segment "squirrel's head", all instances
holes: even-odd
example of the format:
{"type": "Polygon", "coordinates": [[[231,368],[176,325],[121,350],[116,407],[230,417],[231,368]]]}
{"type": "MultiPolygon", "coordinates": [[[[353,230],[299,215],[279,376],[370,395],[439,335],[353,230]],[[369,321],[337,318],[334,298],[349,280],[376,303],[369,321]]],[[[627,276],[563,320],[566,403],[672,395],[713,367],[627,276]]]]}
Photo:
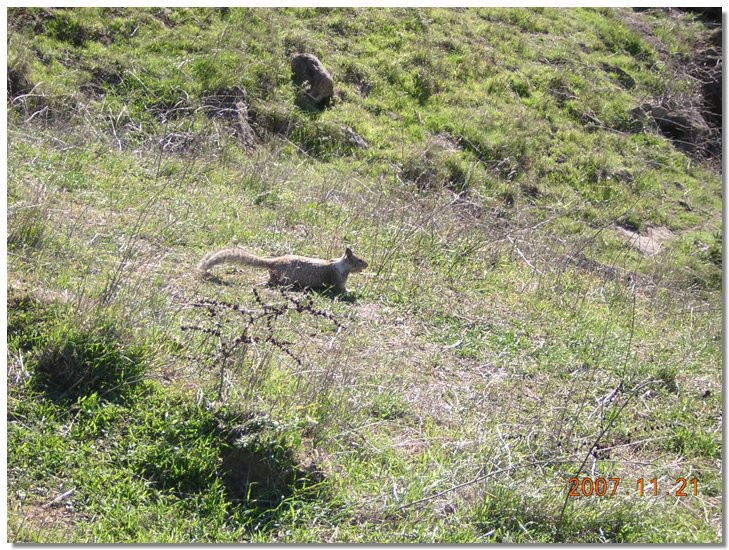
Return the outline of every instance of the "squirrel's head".
{"type": "Polygon", "coordinates": [[[344,257],[351,269],[349,270],[352,272],[358,272],[363,270],[368,267],[368,263],[363,259],[355,255],[348,246],[345,251],[344,257]]]}

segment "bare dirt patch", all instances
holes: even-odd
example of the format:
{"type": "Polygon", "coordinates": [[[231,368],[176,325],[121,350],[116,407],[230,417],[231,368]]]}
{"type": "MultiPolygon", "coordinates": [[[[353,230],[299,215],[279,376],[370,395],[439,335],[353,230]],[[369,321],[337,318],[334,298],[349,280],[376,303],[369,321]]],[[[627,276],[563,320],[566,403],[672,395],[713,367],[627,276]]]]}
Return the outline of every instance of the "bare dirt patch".
{"type": "Polygon", "coordinates": [[[674,237],[673,232],[668,228],[664,226],[648,227],[645,235],[630,230],[619,226],[617,228],[618,233],[626,242],[630,246],[636,249],[647,256],[652,256],[658,253],[661,249],[663,244],[674,237]]]}
{"type": "Polygon", "coordinates": [[[37,503],[22,505],[17,504],[12,505],[13,509],[11,513],[13,517],[9,524],[8,540],[15,543],[34,542],[34,535],[43,530],[54,533],[53,538],[56,542],[66,542],[71,540],[71,533],[75,525],[88,519],[75,511],[71,500],[50,505],[37,503]]]}

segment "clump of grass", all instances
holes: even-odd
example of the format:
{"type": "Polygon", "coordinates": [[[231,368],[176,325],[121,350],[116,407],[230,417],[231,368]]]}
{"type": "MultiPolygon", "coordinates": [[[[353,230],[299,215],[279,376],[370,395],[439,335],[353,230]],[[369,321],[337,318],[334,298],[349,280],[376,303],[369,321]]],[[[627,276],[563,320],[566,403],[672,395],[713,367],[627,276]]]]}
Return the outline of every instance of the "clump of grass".
{"type": "Polygon", "coordinates": [[[425,189],[430,187],[439,186],[446,182],[447,173],[443,164],[444,156],[443,152],[433,147],[429,147],[422,150],[416,150],[410,153],[407,157],[403,159],[401,171],[401,177],[405,180],[413,183],[420,189],[425,189]]]}
{"type": "Polygon", "coordinates": [[[9,52],[7,77],[9,97],[13,99],[21,95],[30,93],[34,86],[31,74],[31,64],[28,54],[21,49],[17,44],[18,40],[14,40],[10,42],[12,46],[9,52]]]}
{"type": "Polygon", "coordinates": [[[674,241],[667,243],[667,255],[675,260],[675,266],[665,265],[663,269],[669,278],[677,283],[695,288],[703,291],[720,290],[722,285],[722,239],[720,231],[700,231],[677,236],[674,241]],[[677,270],[676,265],[682,266],[677,270]]]}
{"type": "Polygon", "coordinates": [[[323,477],[315,465],[307,469],[303,467],[295,453],[300,443],[300,437],[268,417],[261,415],[252,415],[245,422],[229,427],[220,434],[223,444],[221,454],[222,462],[221,466],[228,495],[235,502],[243,502],[270,508],[296,493],[298,498],[319,498],[322,487],[323,477]]]}
{"type": "Polygon", "coordinates": [[[658,380],[669,393],[678,393],[678,387],[676,379],[678,374],[678,370],[676,366],[671,365],[659,369],[656,375],[656,380],[658,380]]]}
{"type": "Polygon", "coordinates": [[[346,156],[352,153],[356,148],[346,134],[345,127],[335,122],[320,119],[316,120],[300,119],[299,123],[295,125],[291,132],[290,137],[293,142],[300,147],[303,152],[315,158],[324,159],[346,156]]]}
{"type": "Polygon", "coordinates": [[[33,196],[27,201],[17,201],[8,208],[8,231],[7,240],[8,248],[11,252],[20,251],[27,248],[38,249],[43,246],[48,237],[49,229],[50,208],[52,203],[51,194],[43,187],[36,187],[33,191],[33,196]]]}
{"type": "Polygon", "coordinates": [[[56,12],[53,17],[45,26],[46,32],[55,39],[60,41],[67,42],[76,47],[84,47],[91,36],[90,30],[77,18],[61,12],[56,12]]]}
{"type": "Polygon", "coordinates": [[[146,376],[149,351],[145,345],[126,341],[118,324],[111,320],[105,319],[102,312],[88,318],[72,310],[71,304],[58,301],[45,302],[29,294],[19,294],[14,292],[11,300],[8,321],[8,341],[12,349],[26,354],[26,365],[31,374],[31,385],[56,400],[73,401],[79,397],[98,394],[111,401],[132,394],[146,376]]]}
{"type": "Polygon", "coordinates": [[[79,325],[77,319],[69,319],[51,328],[46,335],[46,340],[38,350],[39,354],[35,368],[34,381],[53,395],[66,399],[73,399],[78,396],[98,393],[108,399],[113,399],[131,392],[145,379],[147,350],[143,346],[124,342],[118,328],[112,323],[98,321],[86,326],[79,325]]]}
{"type": "Polygon", "coordinates": [[[181,395],[172,396],[159,385],[151,384],[143,401],[108,402],[97,394],[81,396],[71,405],[41,399],[32,393],[14,396],[14,417],[9,421],[10,453],[17,490],[13,493],[10,535],[13,540],[54,540],[54,526],[63,528],[60,541],[148,541],[174,540],[178,537],[207,541],[239,541],[276,529],[282,511],[316,501],[328,485],[315,464],[301,462],[301,439],[296,429],[278,424],[263,413],[225,407],[221,408],[181,395]],[[48,507],[49,524],[38,524],[36,478],[50,475],[67,495],[61,504],[48,507]],[[88,515],[99,515],[95,522],[82,521],[88,515]],[[64,525],[53,524],[53,518],[66,520],[64,525]]]}
{"type": "Polygon", "coordinates": [[[459,151],[457,143],[451,140],[431,138],[422,148],[415,148],[405,154],[400,167],[400,177],[405,181],[412,183],[420,190],[446,187],[459,192],[467,188],[472,179],[473,163],[469,163],[459,151]],[[447,141],[447,146],[440,142],[447,141]]]}
{"type": "Polygon", "coordinates": [[[7,330],[8,344],[11,351],[28,351],[32,350],[41,344],[46,333],[58,317],[63,315],[64,309],[63,304],[44,301],[30,293],[25,293],[12,289],[9,293],[8,306],[8,321],[7,330]]]}
{"type": "Polygon", "coordinates": [[[431,97],[439,91],[439,86],[436,78],[427,67],[421,67],[415,74],[413,78],[413,95],[421,105],[425,105],[431,97]]]}

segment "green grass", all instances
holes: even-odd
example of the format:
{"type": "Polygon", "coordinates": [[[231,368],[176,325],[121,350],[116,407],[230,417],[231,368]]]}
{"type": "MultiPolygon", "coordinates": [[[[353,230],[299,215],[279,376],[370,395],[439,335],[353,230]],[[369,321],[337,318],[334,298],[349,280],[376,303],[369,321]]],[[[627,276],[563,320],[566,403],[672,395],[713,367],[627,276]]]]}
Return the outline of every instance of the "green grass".
{"type": "Polygon", "coordinates": [[[335,9],[10,8],[7,64],[21,90],[8,106],[8,538],[14,542],[719,542],[721,538],[721,353],[722,195],[719,162],[689,157],[661,134],[634,130],[628,111],[642,103],[696,92],[669,57],[688,58],[708,29],[703,21],[678,11],[597,8],[335,9]],[[258,254],[338,257],[348,245],[371,266],[349,278],[347,294],[291,292],[254,286],[266,277],[253,269],[225,266],[204,280],[194,267],[210,249],[241,245],[258,254]],[[337,93],[332,107],[317,113],[297,109],[288,60],[297,50],[316,54],[333,75],[337,93]],[[213,113],[216,97],[244,88],[256,146],[243,148],[232,117],[213,113]],[[615,497],[567,497],[570,477],[623,479],[615,497]],[[662,225],[673,234],[652,257],[630,246],[618,226],[641,232],[662,225]],[[697,479],[698,495],[675,497],[676,479],[697,479]],[[659,479],[659,495],[639,497],[637,479],[659,479]],[[356,147],[348,128],[369,144],[356,147]]]}

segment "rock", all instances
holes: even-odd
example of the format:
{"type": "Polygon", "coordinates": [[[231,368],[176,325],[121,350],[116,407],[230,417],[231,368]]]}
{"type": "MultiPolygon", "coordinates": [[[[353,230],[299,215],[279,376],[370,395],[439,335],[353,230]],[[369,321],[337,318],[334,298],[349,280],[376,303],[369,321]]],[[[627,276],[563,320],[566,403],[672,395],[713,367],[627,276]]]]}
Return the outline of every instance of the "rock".
{"type": "Polygon", "coordinates": [[[637,129],[643,129],[647,123],[652,124],[665,136],[673,141],[676,147],[690,154],[698,154],[703,153],[712,148],[712,134],[711,129],[698,111],[691,109],[670,109],[661,105],[644,104],[630,111],[637,129]]]}
{"type": "Polygon", "coordinates": [[[298,53],[292,59],[291,65],[293,82],[297,89],[297,95],[296,104],[300,107],[306,109],[316,108],[321,109],[329,105],[334,94],[333,80],[329,73],[314,55],[305,53],[298,53]]]}
{"type": "Polygon", "coordinates": [[[673,238],[674,234],[671,230],[664,226],[652,227],[648,227],[644,236],[636,231],[631,230],[621,226],[617,226],[618,235],[623,238],[628,245],[638,250],[646,256],[652,256],[658,253],[665,242],[673,238]]]}
{"type": "Polygon", "coordinates": [[[347,137],[348,141],[357,147],[365,149],[369,147],[369,144],[350,127],[344,127],[344,131],[347,137]]]}

